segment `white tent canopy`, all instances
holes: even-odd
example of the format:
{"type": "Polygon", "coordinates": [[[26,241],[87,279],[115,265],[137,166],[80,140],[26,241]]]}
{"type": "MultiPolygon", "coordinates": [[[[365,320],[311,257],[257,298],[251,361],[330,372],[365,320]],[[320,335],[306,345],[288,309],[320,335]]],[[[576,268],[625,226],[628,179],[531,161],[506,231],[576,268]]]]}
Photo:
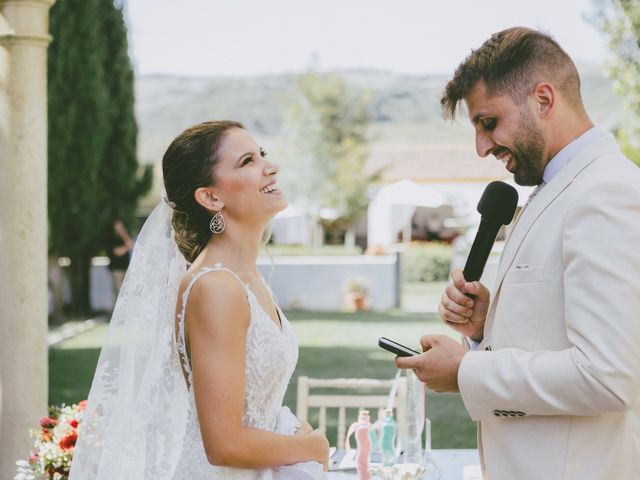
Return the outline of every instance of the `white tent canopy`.
{"type": "MultiPolygon", "coordinates": [[[[466,217],[470,225],[480,222],[480,217],[476,210],[476,206],[488,182],[478,183],[458,182],[446,183],[418,184],[409,180],[404,180],[381,188],[375,195],[369,205],[368,214],[368,245],[373,247],[378,246],[386,247],[396,243],[397,236],[411,221],[417,207],[437,208],[448,205],[452,206],[456,217],[466,217]]],[[[531,188],[518,186],[511,180],[505,181],[515,187],[519,193],[519,200],[518,205],[523,205],[531,188]]]]}
{"type": "Polygon", "coordinates": [[[421,185],[406,179],[402,181],[383,187],[375,196],[369,206],[368,213],[368,245],[373,246],[387,246],[395,243],[396,236],[410,221],[418,206],[435,208],[452,204],[445,195],[429,186],[421,185]]]}

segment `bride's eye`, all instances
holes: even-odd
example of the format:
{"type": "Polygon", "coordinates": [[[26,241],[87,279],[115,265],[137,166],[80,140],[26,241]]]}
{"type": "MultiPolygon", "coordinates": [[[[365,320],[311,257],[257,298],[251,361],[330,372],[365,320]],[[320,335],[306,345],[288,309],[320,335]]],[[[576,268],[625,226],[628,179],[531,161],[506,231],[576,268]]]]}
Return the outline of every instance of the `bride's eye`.
{"type": "Polygon", "coordinates": [[[260,148],[260,154],[262,158],[265,158],[268,154],[268,152],[262,148],[260,148]]]}
{"type": "Polygon", "coordinates": [[[253,157],[249,156],[247,157],[246,157],[242,160],[241,165],[243,167],[249,163],[253,161],[253,157]]]}

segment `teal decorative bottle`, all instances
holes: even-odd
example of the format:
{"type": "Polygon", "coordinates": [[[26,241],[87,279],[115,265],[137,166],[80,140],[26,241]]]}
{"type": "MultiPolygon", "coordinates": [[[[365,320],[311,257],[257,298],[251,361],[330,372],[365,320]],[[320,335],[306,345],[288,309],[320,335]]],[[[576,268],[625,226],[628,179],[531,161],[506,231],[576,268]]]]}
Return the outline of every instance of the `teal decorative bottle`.
{"type": "Polygon", "coordinates": [[[395,465],[396,461],[396,443],[397,423],[394,418],[392,409],[386,409],[384,418],[382,420],[380,445],[382,453],[382,460],[383,466],[388,467],[395,465]]]}

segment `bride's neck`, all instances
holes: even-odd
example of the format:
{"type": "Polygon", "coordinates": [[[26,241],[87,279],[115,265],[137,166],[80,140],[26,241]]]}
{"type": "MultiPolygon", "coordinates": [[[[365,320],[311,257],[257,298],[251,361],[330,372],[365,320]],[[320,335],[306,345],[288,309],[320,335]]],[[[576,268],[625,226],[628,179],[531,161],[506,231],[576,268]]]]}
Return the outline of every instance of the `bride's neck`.
{"type": "Polygon", "coordinates": [[[203,263],[208,264],[221,263],[226,267],[239,272],[245,272],[255,274],[257,270],[256,264],[260,249],[262,237],[263,229],[255,229],[248,231],[233,225],[227,225],[224,232],[218,235],[214,234],[203,251],[203,263]]]}

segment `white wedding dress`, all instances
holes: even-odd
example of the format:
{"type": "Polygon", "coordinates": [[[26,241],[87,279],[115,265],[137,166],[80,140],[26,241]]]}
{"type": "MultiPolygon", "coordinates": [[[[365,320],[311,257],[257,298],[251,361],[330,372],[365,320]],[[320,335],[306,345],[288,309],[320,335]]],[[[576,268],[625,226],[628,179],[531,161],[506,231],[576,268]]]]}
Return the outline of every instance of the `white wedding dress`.
{"type": "MultiPolygon", "coordinates": [[[[250,321],[246,339],[245,388],[243,426],[289,434],[294,433],[297,422],[287,407],[282,406],[283,398],[291,376],[295,368],[298,356],[297,340],[291,326],[282,311],[278,309],[282,327],[277,326],[261,306],[250,288],[232,271],[217,264],[212,268],[203,268],[194,275],[182,297],[181,312],[178,317],[178,348],[183,359],[189,385],[192,385],[192,373],[185,350],[185,312],[189,294],[194,284],[204,275],[213,272],[225,272],[238,280],[245,290],[250,310],[250,321]]],[[[180,458],[173,480],[250,479],[293,478],[323,478],[322,469],[319,463],[309,462],[274,470],[261,471],[215,466],[208,462],[202,441],[192,387],[190,388],[188,419],[180,458]]]]}
{"type": "MultiPolygon", "coordinates": [[[[82,418],[69,476],[70,480],[196,480],[234,479],[313,480],[325,478],[320,463],[308,462],[262,471],[227,468],[209,465],[204,451],[193,394],[188,388],[181,368],[178,347],[184,352],[184,311],[178,318],[179,332],[176,336],[176,310],[179,288],[188,264],[175,244],[172,223],[173,210],[164,202],[160,202],[146,221],[138,237],[127,273],[113,312],[82,418]]],[[[246,342],[246,377],[243,420],[245,426],[293,435],[300,422],[281,402],[296,364],[298,353],[297,342],[291,327],[281,311],[282,329],[264,312],[250,288],[243,283],[251,313],[246,342]]],[[[220,265],[197,272],[183,295],[183,311],[193,284],[205,274],[234,275],[220,265]]],[[[191,384],[191,372],[187,360],[183,362],[188,379],[191,384]]]]}

